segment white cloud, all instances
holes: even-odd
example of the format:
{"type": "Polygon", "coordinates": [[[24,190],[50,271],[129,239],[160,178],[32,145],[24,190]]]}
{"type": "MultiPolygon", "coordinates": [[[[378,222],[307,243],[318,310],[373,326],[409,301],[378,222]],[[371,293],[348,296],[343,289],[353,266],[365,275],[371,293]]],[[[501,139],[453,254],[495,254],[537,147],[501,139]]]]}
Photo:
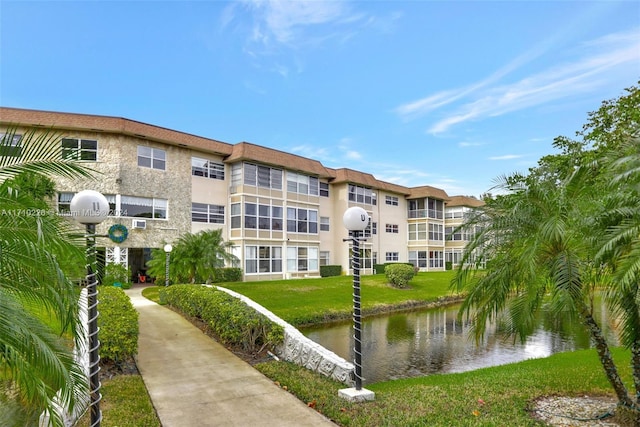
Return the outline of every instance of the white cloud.
{"type": "Polygon", "coordinates": [[[430,125],[428,132],[434,134],[445,132],[455,125],[469,121],[498,116],[580,94],[590,92],[616,78],[616,72],[626,73],[631,77],[635,76],[640,62],[640,27],[628,32],[611,34],[585,44],[577,48],[578,58],[533,74],[513,83],[500,85],[495,84],[512,71],[542,54],[549,43],[544,43],[519,57],[484,80],[465,87],[439,92],[416,101],[399,106],[394,111],[405,119],[410,119],[438,109],[445,109],[444,118],[430,125]],[[450,106],[449,111],[444,108],[450,106]]]}
{"type": "Polygon", "coordinates": [[[360,160],[362,159],[362,155],[358,152],[354,150],[348,150],[347,152],[346,150],[345,156],[347,159],[354,160],[360,160]]]}
{"type": "Polygon", "coordinates": [[[351,8],[348,2],[340,0],[332,1],[302,1],[280,0],[246,0],[242,2],[252,13],[254,19],[251,40],[264,46],[283,45],[290,47],[298,47],[312,43],[317,43],[328,38],[336,37],[341,34],[337,27],[349,28],[353,23],[364,19],[364,15],[352,12],[351,8]],[[322,33],[312,36],[308,33],[310,28],[322,28],[322,33]]]}
{"type": "Polygon", "coordinates": [[[507,160],[512,160],[521,158],[525,157],[524,155],[508,154],[506,155],[498,156],[494,156],[487,158],[490,160],[498,161],[507,160]]]}

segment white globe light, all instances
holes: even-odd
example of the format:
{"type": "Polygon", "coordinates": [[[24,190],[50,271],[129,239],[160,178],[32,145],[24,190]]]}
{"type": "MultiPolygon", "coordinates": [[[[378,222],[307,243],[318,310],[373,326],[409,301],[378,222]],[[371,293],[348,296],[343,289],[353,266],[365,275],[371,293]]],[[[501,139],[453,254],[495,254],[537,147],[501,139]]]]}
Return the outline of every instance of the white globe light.
{"type": "Polygon", "coordinates": [[[171,244],[167,244],[164,246],[164,250],[166,253],[170,253],[172,250],[172,246],[171,244]]]}
{"type": "Polygon", "coordinates": [[[110,210],[109,202],[103,194],[93,190],[83,190],[74,195],[70,203],[70,212],[72,217],[82,224],[96,224],[100,223],[106,219],[110,210]]]}
{"type": "Polygon", "coordinates": [[[346,228],[351,231],[361,231],[365,230],[369,222],[369,216],[363,208],[359,207],[351,207],[346,210],[343,216],[343,223],[346,228]]]}

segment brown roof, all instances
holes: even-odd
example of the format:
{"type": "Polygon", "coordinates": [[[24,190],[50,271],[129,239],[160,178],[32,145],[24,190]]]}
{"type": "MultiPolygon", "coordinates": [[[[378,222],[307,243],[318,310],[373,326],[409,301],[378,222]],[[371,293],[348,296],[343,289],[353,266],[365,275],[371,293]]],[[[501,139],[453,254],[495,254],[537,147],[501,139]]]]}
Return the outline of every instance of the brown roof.
{"type": "Polygon", "coordinates": [[[422,186],[418,187],[414,187],[410,189],[410,195],[406,198],[411,199],[423,198],[427,197],[444,200],[446,201],[449,200],[449,197],[445,191],[441,189],[435,187],[429,186],[422,186]]]}
{"type": "Polygon", "coordinates": [[[246,142],[231,144],[219,141],[119,117],[34,110],[5,107],[0,107],[0,124],[5,125],[48,127],[57,129],[91,131],[129,135],[173,145],[183,146],[202,151],[227,156],[223,161],[228,162],[244,160],[253,161],[307,173],[330,179],[333,184],[347,182],[404,195],[409,199],[425,197],[431,197],[444,200],[450,200],[444,190],[429,186],[411,188],[379,180],[371,174],[346,168],[336,169],[324,167],[319,161],[246,142]]]}
{"type": "Polygon", "coordinates": [[[243,160],[254,161],[274,166],[283,167],[290,170],[304,172],[324,178],[329,178],[333,176],[319,161],[303,157],[293,154],[261,146],[246,142],[241,142],[233,146],[233,150],[229,157],[223,160],[228,163],[243,160]]]}
{"type": "Polygon", "coordinates": [[[333,170],[335,178],[331,183],[340,183],[347,182],[367,186],[372,188],[385,190],[391,192],[406,195],[410,194],[409,188],[388,182],[378,180],[371,174],[353,170],[346,168],[341,168],[333,170]]]}
{"type": "Polygon", "coordinates": [[[7,125],[13,125],[47,127],[64,129],[124,134],[161,142],[171,145],[187,146],[196,149],[216,154],[227,155],[231,154],[233,146],[230,144],[181,132],[147,124],[123,118],[106,116],[56,112],[0,107],[0,124],[7,125]]]}
{"type": "Polygon", "coordinates": [[[473,197],[458,195],[456,196],[451,196],[447,204],[448,207],[460,206],[475,207],[479,207],[485,205],[483,201],[473,197]]]}

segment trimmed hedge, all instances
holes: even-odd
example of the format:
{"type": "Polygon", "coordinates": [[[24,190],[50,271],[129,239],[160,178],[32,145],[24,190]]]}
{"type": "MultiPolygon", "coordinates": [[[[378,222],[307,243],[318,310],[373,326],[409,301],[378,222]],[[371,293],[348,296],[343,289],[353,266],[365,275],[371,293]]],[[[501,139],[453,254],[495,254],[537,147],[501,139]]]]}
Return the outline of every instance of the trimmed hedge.
{"type": "Polygon", "coordinates": [[[410,280],[414,277],[415,273],[413,265],[399,264],[391,264],[386,266],[385,273],[387,278],[393,286],[401,288],[405,288],[408,284],[410,280]]]}
{"type": "Polygon", "coordinates": [[[374,270],[375,274],[384,274],[385,270],[385,264],[375,264],[374,266],[374,270]]]}
{"type": "Polygon", "coordinates": [[[216,283],[231,282],[237,282],[242,281],[242,277],[243,271],[241,268],[230,267],[221,268],[217,269],[214,282],[216,283]]]}
{"type": "Polygon", "coordinates": [[[102,361],[120,362],[136,355],[138,348],[138,314],[132,304],[130,299],[121,288],[109,286],[98,286],[99,315],[98,319],[100,347],[99,351],[102,361]]]}
{"type": "Polygon", "coordinates": [[[320,266],[320,276],[323,277],[340,276],[342,273],[342,266],[340,265],[328,265],[324,266],[320,266]]]}
{"type": "Polygon", "coordinates": [[[160,290],[160,296],[168,304],[188,316],[198,318],[207,323],[223,344],[242,347],[243,351],[258,352],[266,346],[274,347],[284,341],[284,331],[283,327],[271,321],[267,317],[248,306],[237,298],[216,289],[199,285],[175,285],[160,290]]]}

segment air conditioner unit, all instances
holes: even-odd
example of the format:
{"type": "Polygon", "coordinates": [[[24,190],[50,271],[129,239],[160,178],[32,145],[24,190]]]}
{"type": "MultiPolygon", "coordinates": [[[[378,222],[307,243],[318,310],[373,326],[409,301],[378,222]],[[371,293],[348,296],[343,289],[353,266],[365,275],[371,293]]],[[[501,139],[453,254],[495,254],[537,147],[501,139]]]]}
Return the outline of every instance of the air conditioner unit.
{"type": "Polygon", "coordinates": [[[134,219],[132,223],[132,228],[135,229],[146,229],[146,220],[140,220],[134,219]]]}

